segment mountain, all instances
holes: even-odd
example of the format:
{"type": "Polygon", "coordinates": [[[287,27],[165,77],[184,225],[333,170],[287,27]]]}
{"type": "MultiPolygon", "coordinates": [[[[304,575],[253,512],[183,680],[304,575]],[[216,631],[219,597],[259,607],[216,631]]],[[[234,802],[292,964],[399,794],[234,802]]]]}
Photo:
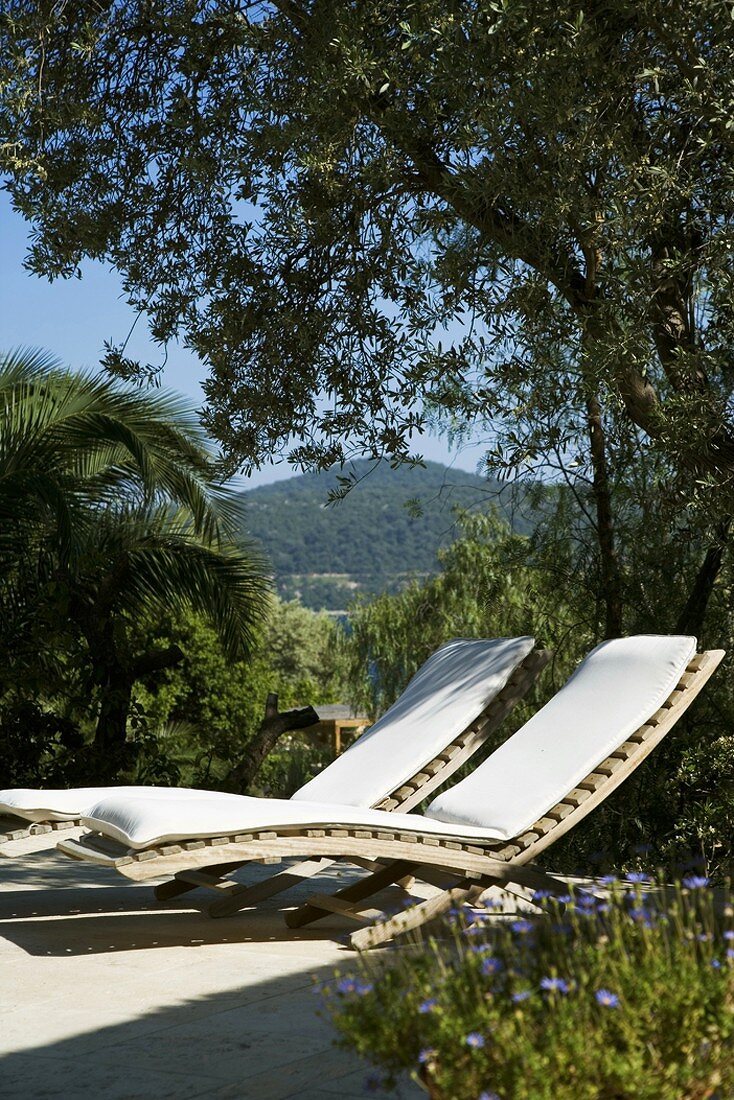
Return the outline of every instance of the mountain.
{"type": "MultiPolygon", "coordinates": [[[[358,591],[369,593],[398,589],[409,577],[436,571],[438,549],[457,538],[455,508],[484,508],[492,504],[511,518],[498,484],[474,474],[430,462],[423,468],[400,467],[393,471],[386,462],[373,469],[368,461],[355,461],[350,468],[360,480],[344,499],[327,505],[329,491],[336,489],[339,469],[306,474],[244,492],[248,533],[262,545],[273,565],[279,594],[284,598],[298,598],[312,608],[343,609],[358,591]]],[[[514,530],[527,531],[531,525],[512,516],[514,530]]]]}

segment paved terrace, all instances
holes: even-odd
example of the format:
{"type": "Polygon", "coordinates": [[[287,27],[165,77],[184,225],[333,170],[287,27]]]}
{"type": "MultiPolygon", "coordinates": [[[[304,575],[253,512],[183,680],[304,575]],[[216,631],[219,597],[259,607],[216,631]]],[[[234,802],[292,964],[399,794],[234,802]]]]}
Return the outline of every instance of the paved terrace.
{"type": "MultiPolygon", "coordinates": [[[[212,896],[200,891],[164,904],[154,902],[151,886],[134,884],[107,870],[65,859],[41,836],[15,844],[15,858],[0,858],[0,1095],[1,1100],[74,1100],[209,1097],[318,1100],[363,1098],[367,1068],[354,1055],[334,1048],[334,1033],[327,1020],[316,1015],[320,999],[313,991],[313,979],[329,979],[336,967],[349,968],[353,956],[338,943],[347,925],[337,916],[303,931],[288,931],[277,911],[278,898],[258,910],[215,922],[189,906],[202,906],[212,896]]],[[[281,898],[282,904],[337,885],[325,876],[281,898]]],[[[409,1082],[401,1089],[402,1100],[416,1100],[426,1094],[409,1082]]],[[[240,876],[245,882],[272,873],[272,869],[253,866],[240,876]]]]}

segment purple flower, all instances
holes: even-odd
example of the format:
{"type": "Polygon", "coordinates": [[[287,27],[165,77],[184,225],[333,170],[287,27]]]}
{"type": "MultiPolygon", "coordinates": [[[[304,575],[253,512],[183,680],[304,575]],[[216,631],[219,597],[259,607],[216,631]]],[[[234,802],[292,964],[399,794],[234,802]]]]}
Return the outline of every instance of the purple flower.
{"type": "Polygon", "coordinates": [[[709,885],[709,877],[698,875],[688,875],[682,881],[682,886],[686,889],[692,890],[695,889],[701,889],[709,885]]]}
{"type": "Polygon", "coordinates": [[[595,998],[597,1003],[601,1006],[611,1008],[617,1008],[620,1004],[620,1000],[617,994],[603,988],[595,991],[595,998]]]}
{"type": "Polygon", "coordinates": [[[618,877],[612,874],[602,876],[599,880],[602,885],[615,885],[618,881],[618,877]]]}
{"type": "Polygon", "coordinates": [[[434,1048],[424,1048],[419,1052],[418,1061],[422,1066],[436,1059],[437,1052],[434,1048]]]}
{"type": "Polygon", "coordinates": [[[478,1100],[501,1100],[500,1095],[493,1091],[487,1091],[485,1090],[479,1095],[478,1100]]]}
{"type": "Polygon", "coordinates": [[[528,999],[531,995],[531,990],[521,990],[513,993],[511,998],[514,1003],[519,1003],[524,1001],[528,999]]]}
{"type": "Polygon", "coordinates": [[[471,1032],[466,1037],[466,1045],[473,1049],[482,1049],[485,1045],[485,1038],[480,1032],[471,1032]]]}
{"type": "Polygon", "coordinates": [[[540,982],[540,988],[547,992],[556,992],[566,995],[569,991],[569,985],[567,981],[561,978],[551,977],[543,977],[540,982]]]}
{"type": "Polygon", "coordinates": [[[639,872],[630,872],[625,875],[625,879],[628,883],[635,884],[640,884],[645,882],[648,876],[646,874],[639,872]]]}
{"type": "Polygon", "coordinates": [[[512,931],[518,934],[526,934],[534,930],[534,925],[532,921],[525,919],[520,919],[512,922],[510,927],[512,931]]]}
{"type": "Polygon", "coordinates": [[[734,960],[734,949],[732,948],[727,948],[726,955],[727,959],[734,960]]]}
{"type": "Polygon", "coordinates": [[[734,940],[734,930],[728,930],[723,933],[723,939],[729,941],[734,940]]]}
{"type": "Polygon", "coordinates": [[[489,956],[491,957],[483,958],[481,966],[482,974],[486,976],[498,973],[503,969],[503,962],[498,958],[489,956]]]}
{"type": "Polygon", "coordinates": [[[432,1011],[438,1005],[438,999],[435,997],[424,1000],[418,1007],[418,1012],[421,1014],[426,1014],[432,1011]]]}

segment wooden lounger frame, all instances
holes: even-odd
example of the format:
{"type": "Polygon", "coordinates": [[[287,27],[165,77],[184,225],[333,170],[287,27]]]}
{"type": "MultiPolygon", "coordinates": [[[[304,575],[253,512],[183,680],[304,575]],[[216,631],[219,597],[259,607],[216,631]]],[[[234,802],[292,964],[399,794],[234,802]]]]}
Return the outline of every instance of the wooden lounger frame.
{"type": "MultiPolygon", "coordinates": [[[[454,775],[503,723],[513,709],[526,695],[550,660],[551,650],[535,648],[515,668],[504,686],[461,733],[407,781],[385,795],[371,807],[389,811],[408,812],[454,775]]],[[[226,880],[225,876],[250,859],[223,862],[207,866],[207,870],[187,869],[175,874],[173,878],[155,887],[154,893],[158,900],[168,900],[200,887],[217,891],[218,898],[206,908],[211,917],[231,916],[280,893],[327,869],[336,861],[325,856],[298,863],[256,884],[245,886],[226,880]]],[[[351,862],[371,871],[379,869],[374,861],[356,856],[351,862]]],[[[64,854],[73,855],[69,847],[63,847],[64,854]]],[[[281,862],[274,858],[271,863],[281,862]]]]}
{"type": "MultiPolygon", "coordinates": [[[[21,827],[0,832],[0,845],[9,842],[22,840],[28,837],[50,833],[81,826],[81,818],[69,819],[61,821],[29,823],[19,816],[18,821],[23,823],[21,827]]],[[[3,816],[12,817],[13,815],[8,814],[3,816]]]]}
{"type": "Polygon", "coordinates": [[[537,856],[585,817],[624,781],[662,740],[699,693],[725,655],[719,650],[695,655],[670,696],[647,722],[527,831],[510,842],[486,842],[383,827],[376,829],[338,824],[316,828],[292,827],[163,845],[140,851],[125,849],[122,845],[93,833],[77,841],[61,841],[59,847],[70,856],[110,866],[132,880],[141,881],[167,873],[177,875],[215,866],[238,866],[246,862],[275,862],[295,855],[374,861],[380,867],[366,878],[331,897],[318,896],[285,917],[290,927],[302,926],[332,911],[360,920],[373,919],[362,904],[366,898],[393,882],[398,882],[413,874],[430,881],[432,877],[451,876],[455,883],[427,901],[421,901],[399,915],[386,917],[380,913],[369,927],[359,929],[350,936],[351,946],[360,949],[375,946],[437,917],[458,903],[478,901],[491,887],[512,885],[565,893],[568,885],[531,864],[537,856]]]}
{"type": "MultiPolygon", "coordinates": [[[[535,649],[516,666],[505,685],[475,719],[433,759],[406,782],[383,797],[371,807],[390,811],[408,812],[453,775],[486,741],[500,726],[533,685],[550,659],[551,651],[543,649],[535,649]]],[[[305,861],[290,867],[261,882],[248,886],[226,881],[225,876],[240,866],[242,862],[229,862],[211,867],[205,871],[182,871],[171,880],[154,887],[157,900],[167,900],[200,887],[215,890],[219,896],[206,910],[211,917],[226,917],[253,906],[288,889],[325,870],[334,863],[333,859],[324,857],[305,861]]],[[[370,871],[378,870],[373,860],[357,859],[359,865],[370,871]]]]}

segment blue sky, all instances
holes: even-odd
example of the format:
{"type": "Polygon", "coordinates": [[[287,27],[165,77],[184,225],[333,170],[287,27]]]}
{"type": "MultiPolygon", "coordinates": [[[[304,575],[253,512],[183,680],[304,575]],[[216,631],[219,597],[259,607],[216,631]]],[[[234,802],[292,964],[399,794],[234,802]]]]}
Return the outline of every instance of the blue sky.
{"type": "MultiPolygon", "coordinates": [[[[105,341],[122,344],[135,320],[135,314],[126,303],[117,274],[98,263],[85,263],[81,279],[47,281],[29,273],[23,266],[28,237],[28,224],[12,210],[7,194],[0,191],[0,320],[1,327],[0,346],[4,351],[19,346],[43,347],[71,366],[93,368],[98,365],[105,341]]],[[[197,356],[182,347],[170,348],[163,380],[164,385],[185,395],[198,405],[203,403],[201,383],[207,371],[197,356]]],[[[480,445],[465,446],[459,452],[450,450],[446,439],[425,435],[416,446],[425,458],[473,471],[482,457],[483,449],[480,445]]],[[[126,355],[144,362],[161,363],[164,352],[149,339],[145,319],[141,316],[127,344],[126,355]]],[[[250,479],[238,479],[244,485],[259,485],[293,475],[292,467],[283,463],[276,466],[266,465],[250,479]]]]}

